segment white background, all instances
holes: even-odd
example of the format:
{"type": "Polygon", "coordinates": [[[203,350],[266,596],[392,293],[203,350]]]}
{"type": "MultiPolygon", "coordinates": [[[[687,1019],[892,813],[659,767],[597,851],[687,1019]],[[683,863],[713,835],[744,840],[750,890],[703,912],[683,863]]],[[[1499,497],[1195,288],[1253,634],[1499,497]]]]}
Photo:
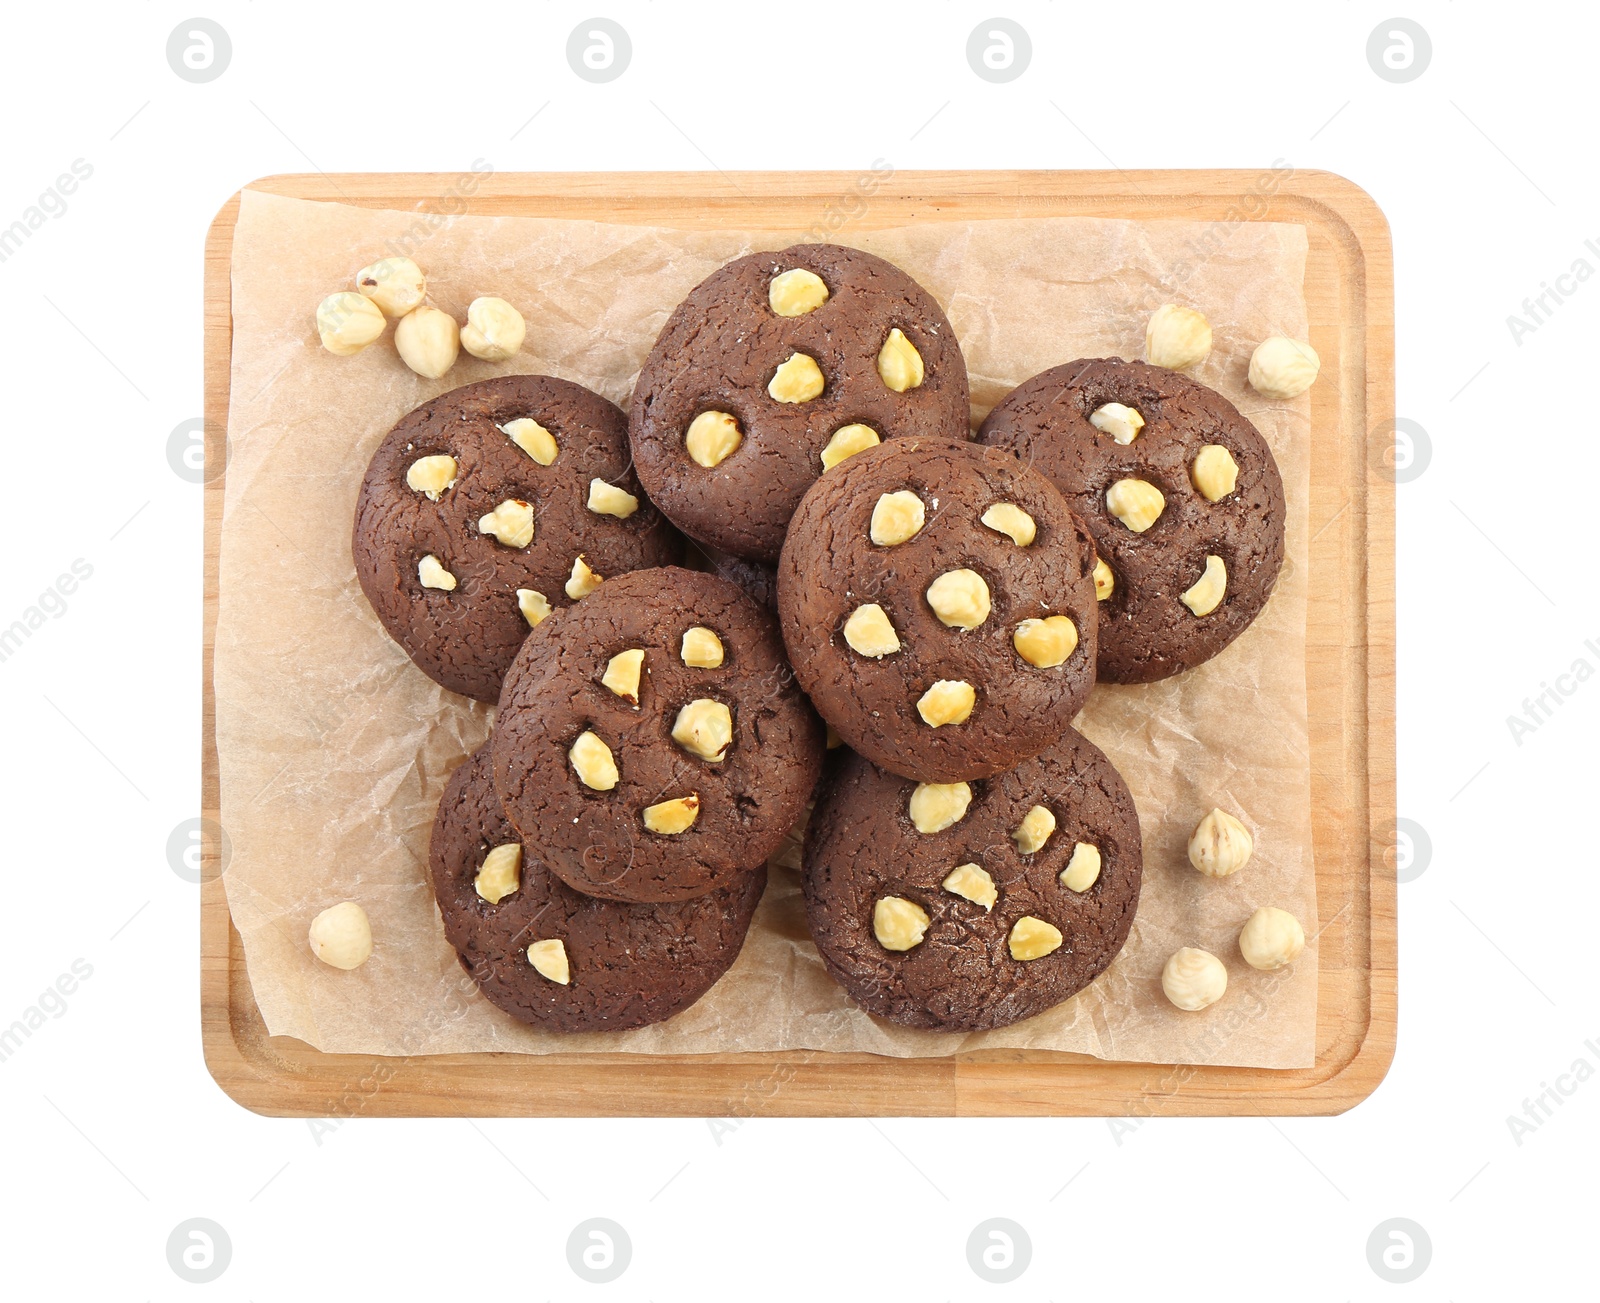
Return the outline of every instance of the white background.
{"type": "Polygon", "coordinates": [[[1593,538],[1599,458],[1590,387],[1600,284],[1586,283],[1518,345],[1505,319],[1581,256],[1600,269],[1600,190],[1592,160],[1594,15],[1419,2],[1402,11],[1431,34],[1432,64],[1407,85],[1383,81],[1367,63],[1368,34],[1394,11],[1364,3],[1252,6],[902,3],[743,4],[725,9],[609,2],[633,42],[632,65],[609,85],[586,84],[566,64],[567,34],[594,11],[560,4],[381,6],[212,3],[234,46],[228,70],[208,85],[181,81],[165,59],[168,34],[195,11],[165,3],[7,6],[0,83],[6,130],[0,228],[17,218],[79,158],[94,172],[0,269],[6,396],[0,627],[21,615],[79,557],[94,568],[65,606],[0,666],[6,726],[9,902],[0,931],[0,1027],[82,958],[94,973],[0,1068],[4,1276],[10,1296],[265,1299],[501,1294],[522,1298],[989,1297],[1522,1298],[1557,1284],[1592,1294],[1593,1155],[1600,1127],[1600,1080],[1585,1081],[1518,1144],[1506,1120],[1580,1058],[1600,1069],[1593,736],[1600,686],[1585,682],[1519,746],[1505,719],[1580,657],[1600,669],[1593,538]],[[1400,812],[1427,830],[1432,858],[1401,888],[1401,1029],[1393,1070],[1372,1099],[1338,1119],[1157,1120],[1119,1137],[1105,1121],[750,1121],[720,1135],[704,1121],[352,1121],[318,1139],[304,1121],[260,1119],[229,1101],[207,1076],[198,1041],[196,889],[168,867],[168,834],[198,811],[201,490],[168,467],[168,435],[201,409],[201,246],[211,216],[238,186],[266,173],[464,169],[484,157],[498,170],[864,168],[881,156],[896,167],[1323,167],[1358,181],[1390,216],[1397,260],[1398,412],[1429,431],[1432,462],[1399,490],[1400,812]],[[991,1216],[1016,1220],[1032,1239],[1032,1266],[1012,1285],[985,1284],[966,1264],[967,1234],[991,1216]],[[965,61],[968,33],[998,11],[1031,33],[1032,65],[1009,85],[980,81],[965,61]],[[615,1284],[584,1283],[566,1264],[567,1234],[591,1215],[625,1226],[634,1257],[615,1284]],[[167,1265],[168,1234],[191,1216],[226,1228],[232,1260],[215,1284],[187,1284],[167,1265]],[[1368,1264],[1368,1234],[1392,1216],[1425,1228],[1432,1262],[1413,1284],[1385,1283],[1368,1264]]]}

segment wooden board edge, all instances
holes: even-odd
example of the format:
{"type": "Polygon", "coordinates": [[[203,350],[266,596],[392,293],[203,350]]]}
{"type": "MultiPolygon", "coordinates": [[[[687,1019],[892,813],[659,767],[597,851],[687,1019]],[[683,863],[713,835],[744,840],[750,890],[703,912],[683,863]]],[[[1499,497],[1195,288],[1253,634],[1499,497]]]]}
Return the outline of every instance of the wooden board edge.
{"type": "MultiPolygon", "coordinates": [[[[211,918],[202,938],[202,1006],[207,1065],[221,1088],[244,1107],[269,1115],[314,1116],[318,1113],[273,1106],[274,1077],[286,1083],[297,1074],[280,1069],[261,1074],[266,1065],[237,1042],[229,1012],[226,940],[221,955],[207,956],[206,937],[214,941],[219,930],[225,939],[232,928],[220,879],[210,877],[203,886],[203,909],[209,914],[212,905],[221,910],[221,920],[211,918]],[[220,972],[204,962],[213,957],[221,960],[220,972]]],[[[1284,191],[1318,203],[1353,232],[1360,225],[1379,237],[1382,246],[1381,267],[1384,293],[1369,296],[1369,305],[1382,304],[1388,309],[1382,321],[1367,319],[1368,344],[1386,338],[1389,347],[1368,348],[1367,356],[1378,360],[1386,372],[1386,386],[1380,377],[1369,375],[1369,413],[1393,410],[1392,325],[1392,260],[1387,223],[1377,205],[1364,190],[1334,173],[1300,172],[1284,191]],[[1387,394],[1381,404],[1370,401],[1380,390],[1387,394]]],[[[1305,1084],[1303,1102],[1313,1107],[1289,1109],[1282,1107],[1289,1100],[1281,1095],[1270,1096],[1273,1106],[1265,1112],[1340,1112],[1367,1097],[1383,1078],[1394,1052],[1393,933],[1388,933],[1389,982],[1373,981],[1371,1018],[1354,1055],[1329,1076],[1305,1084]]],[[[1388,516],[1387,549],[1373,554],[1386,563],[1382,568],[1388,596],[1385,619],[1379,628],[1386,633],[1388,676],[1380,680],[1376,667],[1369,670],[1369,707],[1382,700],[1388,704],[1386,727],[1369,736],[1369,760],[1388,762],[1372,768],[1377,776],[1387,772],[1387,799],[1382,778],[1374,778],[1373,827],[1384,810],[1393,826],[1393,481],[1376,484],[1377,495],[1388,516]]],[[[204,690],[207,714],[207,771],[203,779],[204,806],[214,819],[217,801],[211,660],[215,623],[214,596],[208,602],[204,690]]],[[[240,196],[237,192],[220,210],[207,235],[207,298],[216,268],[212,260],[215,249],[224,251],[221,275],[227,276],[225,251],[230,247],[240,196]]],[[[214,595],[216,561],[211,543],[213,527],[220,533],[221,481],[207,482],[208,592],[214,595]]],[[[253,181],[249,187],[287,194],[312,187],[308,183],[328,184],[330,179],[309,174],[282,174],[253,181]]],[[[1217,1095],[1215,1109],[1204,1106],[1210,1101],[1200,1092],[1189,1094],[1185,1113],[1240,1112],[1238,1095],[1217,1095]]],[[[213,413],[211,409],[214,332],[208,319],[206,341],[208,466],[213,452],[213,413]]],[[[1214,194],[1255,173],[1207,172],[1201,192],[1214,194]]],[[[1389,915],[1392,920],[1394,884],[1392,870],[1386,874],[1381,860],[1376,860],[1370,883],[1377,893],[1387,880],[1389,915]]],[[[1178,173],[1139,173],[1141,180],[1161,179],[1173,187],[1163,193],[1178,193],[1195,189],[1186,175],[1185,185],[1177,185],[1178,173]]],[[[518,174],[505,174],[495,179],[515,191],[518,174]]],[[[225,394],[229,360],[224,346],[220,363],[225,394]]],[[[226,403],[216,415],[221,438],[225,438],[226,403]]],[[[1257,1069],[1203,1070],[1225,1074],[1263,1071],[1257,1069]]],[[[1019,181],[1051,173],[1012,173],[1019,181]]],[[[1126,180],[1129,174],[1100,173],[1099,177],[1126,180]]],[[[1107,1111],[1079,1108],[1073,1111],[1089,1116],[1107,1111]]],[[[820,175],[851,179],[851,172],[820,175]]],[[[900,178],[913,179],[923,174],[901,172],[900,178]]],[[[1285,1072],[1285,1085],[1299,1073],[1285,1072]]],[[[859,1115],[853,1110],[842,1110],[835,1115],[859,1115]]],[[[1040,1063],[1038,1069],[1053,1070],[1055,1065],[1040,1063]]],[[[224,333],[231,333],[231,322],[223,322],[224,333]]],[[[1373,525],[1372,516],[1380,513],[1369,513],[1369,536],[1373,525]]],[[[448,179],[446,174],[435,174],[440,182],[448,179]]],[[[820,176],[812,173],[807,178],[814,183],[820,176]]],[[[1364,235],[1355,238],[1366,249],[1364,235]]],[[[1010,1068],[1020,1065],[983,1065],[1010,1068]]],[[[660,1115],[681,1115],[675,1110],[660,1115]]],[[[1370,540],[1382,545],[1382,537],[1370,540]]],[[[1139,1066],[1116,1064],[1109,1067],[1139,1066]]]]}

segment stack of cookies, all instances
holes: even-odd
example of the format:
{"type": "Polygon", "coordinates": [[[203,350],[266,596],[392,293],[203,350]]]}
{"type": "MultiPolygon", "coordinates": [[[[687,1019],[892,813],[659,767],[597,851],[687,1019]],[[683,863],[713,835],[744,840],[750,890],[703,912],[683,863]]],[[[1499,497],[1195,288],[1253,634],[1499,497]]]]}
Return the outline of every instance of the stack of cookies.
{"type": "Polygon", "coordinates": [[[1284,555],[1284,490],[1267,444],[1226,399],[1175,370],[1109,358],[1064,363],[1018,386],[972,434],[965,360],[939,304],[899,268],[855,249],[809,244],[739,259],[708,277],[672,314],[643,367],[627,414],[579,385],[526,375],[464,386],[407,415],[373,456],[356,509],[354,548],[360,582],[380,621],[424,672],[449,689],[499,706],[493,737],[450,778],[433,830],[430,868],[446,935],[489,1000],[518,1019],[555,1030],[627,1029],[666,1019],[696,1001],[736,959],[766,881],[766,863],[814,800],[802,858],[806,918],[827,970],[862,1009],[905,1026],[976,1032],[1029,1018],[1073,996],[1111,964],[1129,934],[1142,886],[1141,828],[1128,788],[1104,754],[1071,727],[1097,681],[1146,684],[1200,664],[1236,639],[1267,602],[1284,555]]]}

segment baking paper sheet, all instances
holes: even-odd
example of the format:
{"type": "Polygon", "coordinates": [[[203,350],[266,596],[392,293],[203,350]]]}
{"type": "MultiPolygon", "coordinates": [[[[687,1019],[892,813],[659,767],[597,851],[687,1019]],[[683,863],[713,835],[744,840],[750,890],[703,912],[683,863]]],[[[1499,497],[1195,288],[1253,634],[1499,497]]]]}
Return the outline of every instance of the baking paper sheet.
{"type": "Polygon", "coordinates": [[[1079,356],[1140,356],[1148,311],[1169,300],[1202,308],[1215,328],[1215,350],[1195,375],[1227,395],[1269,440],[1283,472],[1289,503],[1287,559],[1274,596],[1256,625],[1210,664],[1159,685],[1097,688],[1079,723],[1128,779],[1144,825],[1144,894],[1128,946],[1097,983],[1060,1008],[1010,1028],[974,1035],[909,1031],[861,1014],[827,976],[806,932],[792,846],[771,869],[769,887],[737,965],[700,1003],[659,1027],[562,1037],[521,1025],[478,996],[444,940],[427,876],[428,833],[447,774],[488,735],[493,710],[435,687],[384,634],[355,581],[349,535],[358,486],[373,449],[402,414],[451,387],[509,372],[542,372],[581,382],[626,407],[640,365],[669,313],[695,284],[730,258],[800,240],[803,230],[707,232],[517,217],[436,219],[245,192],[233,246],[233,359],[215,668],[222,821],[233,850],[223,880],[267,1029],[333,1053],[412,1054],[474,1051],[691,1053],[807,1049],[926,1057],[1001,1046],[1069,1050],[1120,1060],[1296,1067],[1314,1062],[1317,944],[1280,974],[1255,973],[1238,956],[1237,931],[1258,905],[1285,907],[1316,935],[1304,662],[1310,401],[1266,402],[1244,383],[1250,349],[1271,332],[1306,338],[1304,229],[1294,226],[1062,218],[923,224],[834,235],[901,265],[944,304],[971,368],[974,425],[1018,381],[1079,356]],[[375,258],[402,251],[424,266],[434,303],[462,319],[472,297],[493,293],[517,305],[529,322],[524,351],[508,365],[462,360],[439,382],[412,375],[386,338],[351,359],[319,348],[314,307],[375,258]],[[1184,845],[1195,822],[1215,804],[1241,814],[1256,837],[1256,854],[1244,872],[1213,882],[1188,867],[1184,845]],[[357,899],[370,915],[376,947],[367,965],[349,974],[319,964],[306,946],[308,924],[324,906],[357,899]],[[1207,1012],[1181,1013],[1164,1001],[1158,978],[1166,955],[1183,944],[1210,949],[1229,966],[1229,994],[1207,1012]]]}

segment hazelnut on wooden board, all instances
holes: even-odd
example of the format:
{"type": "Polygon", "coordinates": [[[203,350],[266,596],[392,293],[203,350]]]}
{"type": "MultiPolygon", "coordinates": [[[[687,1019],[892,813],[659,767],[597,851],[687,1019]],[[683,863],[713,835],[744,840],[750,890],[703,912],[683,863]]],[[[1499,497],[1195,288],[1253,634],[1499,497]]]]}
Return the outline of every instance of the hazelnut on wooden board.
{"type": "Polygon", "coordinates": [[[559,453],[558,444],[549,430],[532,418],[517,418],[498,427],[523,451],[541,466],[552,465],[559,453]]]}
{"type": "Polygon", "coordinates": [[[426,279],[419,266],[409,257],[390,257],[378,261],[360,270],[356,276],[357,289],[386,317],[401,318],[423,303],[426,292],[426,279]]]}
{"type": "Polygon", "coordinates": [[[1215,1003],[1225,993],[1227,985],[1227,969],[1216,956],[1198,948],[1184,947],[1171,954],[1164,967],[1161,976],[1163,990],[1170,1002],[1178,1008],[1187,1011],[1199,1011],[1215,1003]]]}
{"type": "Polygon", "coordinates": [[[805,315],[819,308],[829,297],[827,286],[816,273],[804,268],[796,268],[778,274],[769,284],[769,307],[780,317],[795,317],[805,315]]]}
{"type": "Polygon", "coordinates": [[[685,434],[685,447],[691,459],[697,464],[708,469],[714,468],[739,448],[742,442],[742,434],[737,419],[729,413],[718,411],[707,411],[699,414],[691,422],[685,434]]]}
{"type": "Polygon", "coordinates": [[[1166,303],[1153,312],[1147,324],[1145,343],[1145,358],[1150,364],[1176,370],[1181,370],[1197,365],[1209,354],[1213,342],[1212,329],[1206,317],[1197,310],[1166,303]]]}
{"type": "Polygon", "coordinates": [[[497,904],[503,899],[519,890],[522,847],[517,841],[492,847],[474,879],[474,890],[479,897],[491,904],[497,904]]]}
{"type": "Polygon", "coordinates": [[[459,354],[459,328],[454,318],[443,311],[423,304],[401,318],[396,327],[395,343],[402,360],[417,374],[430,379],[440,379],[452,368],[459,354]]]}
{"type": "Polygon", "coordinates": [[[610,791],[616,787],[620,776],[610,747],[591,730],[586,730],[574,742],[569,751],[569,760],[580,781],[591,790],[610,791]]]}
{"type": "Polygon", "coordinates": [[[316,958],[332,967],[344,970],[352,970],[362,965],[372,953],[373,943],[369,920],[363,908],[355,901],[345,901],[323,910],[312,922],[309,932],[309,945],[316,958]]]}
{"type": "Polygon", "coordinates": [[[1244,867],[1253,852],[1253,839],[1244,824],[1234,816],[1217,807],[1199,821],[1188,842],[1188,856],[1194,868],[1207,876],[1217,878],[1228,876],[1244,867]]]}
{"type": "Polygon", "coordinates": [[[909,804],[909,814],[914,827],[921,833],[932,834],[942,831],[960,821],[966,814],[972,798],[972,790],[966,782],[951,784],[919,783],[913,791],[909,804]]]}
{"type": "Polygon", "coordinates": [[[828,470],[854,455],[879,444],[881,440],[876,431],[869,426],[861,423],[852,423],[843,426],[834,433],[820,455],[823,471],[828,470]]]}
{"type": "Polygon", "coordinates": [[[474,357],[495,363],[507,361],[521,350],[525,336],[525,323],[521,314],[509,303],[497,297],[479,297],[468,306],[467,324],[460,332],[460,345],[474,357]]]}
{"type": "Polygon", "coordinates": [[[368,299],[354,292],[342,292],[326,297],[316,310],[316,322],[322,346],[336,356],[351,356],[365,348],[382,334],[386,326],[385,317],[368,299]]]}
{"type": "Polygon", "coordinates": [[[903,898],[890,896],[879,899],[874,905],[873,930],[876,938],[885,949],[898,952],[908,951],[921,943],[931,920],[921,907],[903,898]]]}
{"type": "Polygon", "coordinates": [[[1248,379],[1252,387],[1265,397],[1275,399],[1291,399],[1302,394],[1312,386],[1320,372],[1320,358],[1309,343],[1291,340],[1283,336],[1272,336],[1256,347],[1249,364],[1248,379]]]}
{"type": "Polygon", "coordinates": [[[1248,964],[1259,970],[1270,971],[1284,967],[1298,957],[1304,949],[1306,940],[1302,926],[1292,913],[1277,908],[1263,907],[1254,912],[1241,930],[1239,941],[1241,953],[1248,964]]]}
{"type": "Polygon", "coordinates": [[[980,906],[987,912],[992,909],[998,898],[998,892],[991,875],[978,864],[969,862],[958,866],[944,878],[941,885],[945,890],[980,906]]]}

